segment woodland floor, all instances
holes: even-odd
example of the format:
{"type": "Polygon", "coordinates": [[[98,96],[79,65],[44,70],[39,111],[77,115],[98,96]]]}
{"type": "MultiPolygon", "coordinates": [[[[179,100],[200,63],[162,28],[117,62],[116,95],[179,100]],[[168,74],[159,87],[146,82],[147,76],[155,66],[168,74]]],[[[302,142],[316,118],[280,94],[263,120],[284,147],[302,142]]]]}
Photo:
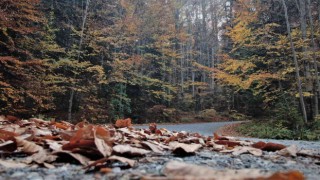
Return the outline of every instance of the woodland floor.
{"type": "MultiPolygon", "coordinates": [[[[25,179],[32,180],[75,179],[189,179],[241,179],[250,178],[257,179],[259,178],[272,180],[277,179],[281,176],[284,179],[312,179],[316,180],[320,175],[320,142],[294,141],[283,141],[259,139],[247,138],[236,138],[217,136],[203,136],[198,134],[180,133],[175,133],[160,128],[156,131],[152,128],[144,130],[123,127],[115,131],[122,134],[124,139],[120,140],[116,140],[115,144],[122,145],[129,145],[132,147],[140,147],[137,153],[133,153],[132,148],[130,153],[122,154],[114,146],[112,154],[116,154],[130,159],[111,161],[101,161],[101,164],[95,164],[88,168],[83,165],[79,165],[77,157],[73,159],[60,157],[49,165],[34,162],[22,167],[18,167],[17,163],[25,162],[26,158],[30,157],[20,149],[14,153],[1,153],[2,156],[0,164],[0,179],[25,179]],[[141,146],[145,141],[154,143],[147,148],[141,146]],[[261,145],[257,141],[270,142],[274,143],[261,145]],[[156,134],[142,134],[149,131],[154,132],[156,134]],[[149,148],[148,152],[144,153],[138,152],[149,148]],[[128,160],[134,160],[134,165],[130,166],[131,161],[128,160]],[[273,174],[280,171],[282,174],[273,174]],[[161,148],[162,152],[156,152],[161,148]],[[160,146],[154,147],[155,143],[160,146]],[[193,148],[194,145],[199,148],[193,148]],[[303,174],[304,178],[299,175],[303,174]]],[[[218,129],[218,133],[237,136],[233,130],[237,124],[231,124],[218,129]]],[[[104,127],[109,130],[114,130],[110,127],[104,127]]],[[[51,141],[47,141],[51,147],[51,141]]],[[[94,131],[94,135],[99,131],[94,131]]],[[[77,149],[84,148],[79,146],[77,149]]]]}

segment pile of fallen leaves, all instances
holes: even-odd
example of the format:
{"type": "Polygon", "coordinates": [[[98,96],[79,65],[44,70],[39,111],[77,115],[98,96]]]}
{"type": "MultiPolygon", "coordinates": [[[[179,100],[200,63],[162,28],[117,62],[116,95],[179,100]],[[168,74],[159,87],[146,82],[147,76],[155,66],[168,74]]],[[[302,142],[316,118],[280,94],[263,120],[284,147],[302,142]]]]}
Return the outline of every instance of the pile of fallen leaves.
{"type": "MultiPolygon", "coordinates": [[[[231,153],[236,156],[245,153],[249,153],[255,156],[262,156],[265,151],[273,151],[282,156],[314,156],[311,151],[304,150],[298,151],[296,146],[287,147],[280,144],[260,142],[256,143],[248,141],[241,141],[231,137],[222,137],[215,134],[211,137],[203,136],[197,133],[177,132],[172,132],[162,128],[158,129],[155,123],[150,124],[149,129],[137,129],[131,126],[131,119],[118,120],[115,125],[94,125],[84,121],[74,125],[64,121],[59,122],[53,121],[47,121],[35,118],[24,120],[11,116],[0,116],[0,151],[2,155],[24,157],[14,160],[0,160],[0,165],[10,168],[19,168],[31,166],[39,166],[49,168],[55,168],[55,163],[63,161],[80,163],[88,170],[95,170],[107,173],[111,171],[110,164],[115,161],[126,164],[127,168],[133,168],[138,165],[138,161],[139,157],[148,156],[159,156],[170,153],[180,156],[187,156],[196,154],[197,151],[204,149],[226,153],[231,153]]],[[[299,179],[303,179],[303,175],[297,171],[271,174],[264,174],[256,170],[232,170],[218,171],[208,168],[172,161],[167,164],[164,170],[164,175],[168,178],[183,179],[187,177],[202,178],[215,177],[211,179],[221,179],[236,178],[233,175],[237,174],[237,179],[285,179],[290,178],[299,179]]]]}

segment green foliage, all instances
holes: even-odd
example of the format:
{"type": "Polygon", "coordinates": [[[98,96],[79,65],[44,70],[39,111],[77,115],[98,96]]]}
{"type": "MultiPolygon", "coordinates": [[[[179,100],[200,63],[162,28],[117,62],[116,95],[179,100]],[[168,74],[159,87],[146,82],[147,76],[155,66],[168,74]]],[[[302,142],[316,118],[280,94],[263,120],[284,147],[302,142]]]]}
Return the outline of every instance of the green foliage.
{"type": "Polygon", "coordinates": [[[253,122],[245,123],[238,127],[237,129],[240,133],[245,135],[247,136],[259,138],[279,139],[295,139],[293,131],[288,129],[281,122],[275,121],[256,121],[258,122],[253,122]]]}
{"type": "Polygon", "coordinates": [[[109,112],[111,116],[112,117],[116,120],[117,119],[122,119],[124,118],[126,114],[130,114],[131,113],[131,109],[130,104],[131,100],[128,97],[126,93],[126,86],[125,84],[117,83],[112,89],[112,95],[110,103],[110,107],[109,112]]]}

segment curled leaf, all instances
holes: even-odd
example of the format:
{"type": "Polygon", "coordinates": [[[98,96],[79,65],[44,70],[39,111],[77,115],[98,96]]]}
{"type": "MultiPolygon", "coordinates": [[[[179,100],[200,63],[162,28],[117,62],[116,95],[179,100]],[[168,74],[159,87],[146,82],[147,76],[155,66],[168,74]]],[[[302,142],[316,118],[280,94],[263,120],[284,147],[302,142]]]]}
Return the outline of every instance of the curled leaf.
{"type": "Polygon", "coordinates": [[[107,159],[109,160],[114,160],[119,161],[123,163],[127,163],[130,167],[134,167],[134,166],[136,162],[136,161],[123,157],[117,156],[112,156],[107,159]]]}
{"type": "Polygon", "coordinates": [[[189,155],[193,154],[203,146],[199,144],[187,144],[175,142],[170,142],[169,146],[172,148],[174,154],[180,155],[184,156],[182,155],[189,155]]]}

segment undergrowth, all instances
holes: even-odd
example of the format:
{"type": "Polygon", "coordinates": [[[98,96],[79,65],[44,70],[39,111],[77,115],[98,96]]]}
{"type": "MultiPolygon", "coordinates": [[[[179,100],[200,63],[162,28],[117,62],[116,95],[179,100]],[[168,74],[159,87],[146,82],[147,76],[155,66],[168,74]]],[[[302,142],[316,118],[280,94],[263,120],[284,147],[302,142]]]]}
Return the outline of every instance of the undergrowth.
{"type": "Polygon", "coordinates": [[[317,121],[310,123],[304,127],[301,127],[297,129],[290,129],[284,125],[282,121],[268,120],[264,121],[258,120],[260,121],[256,121],[240,124],[242,125],[238,126],[236,130],[240,133],[246,136],[258,138],[276,139],[305,140],[315,141],[316,140],[320,140],[320,121],[317,121]]]}

